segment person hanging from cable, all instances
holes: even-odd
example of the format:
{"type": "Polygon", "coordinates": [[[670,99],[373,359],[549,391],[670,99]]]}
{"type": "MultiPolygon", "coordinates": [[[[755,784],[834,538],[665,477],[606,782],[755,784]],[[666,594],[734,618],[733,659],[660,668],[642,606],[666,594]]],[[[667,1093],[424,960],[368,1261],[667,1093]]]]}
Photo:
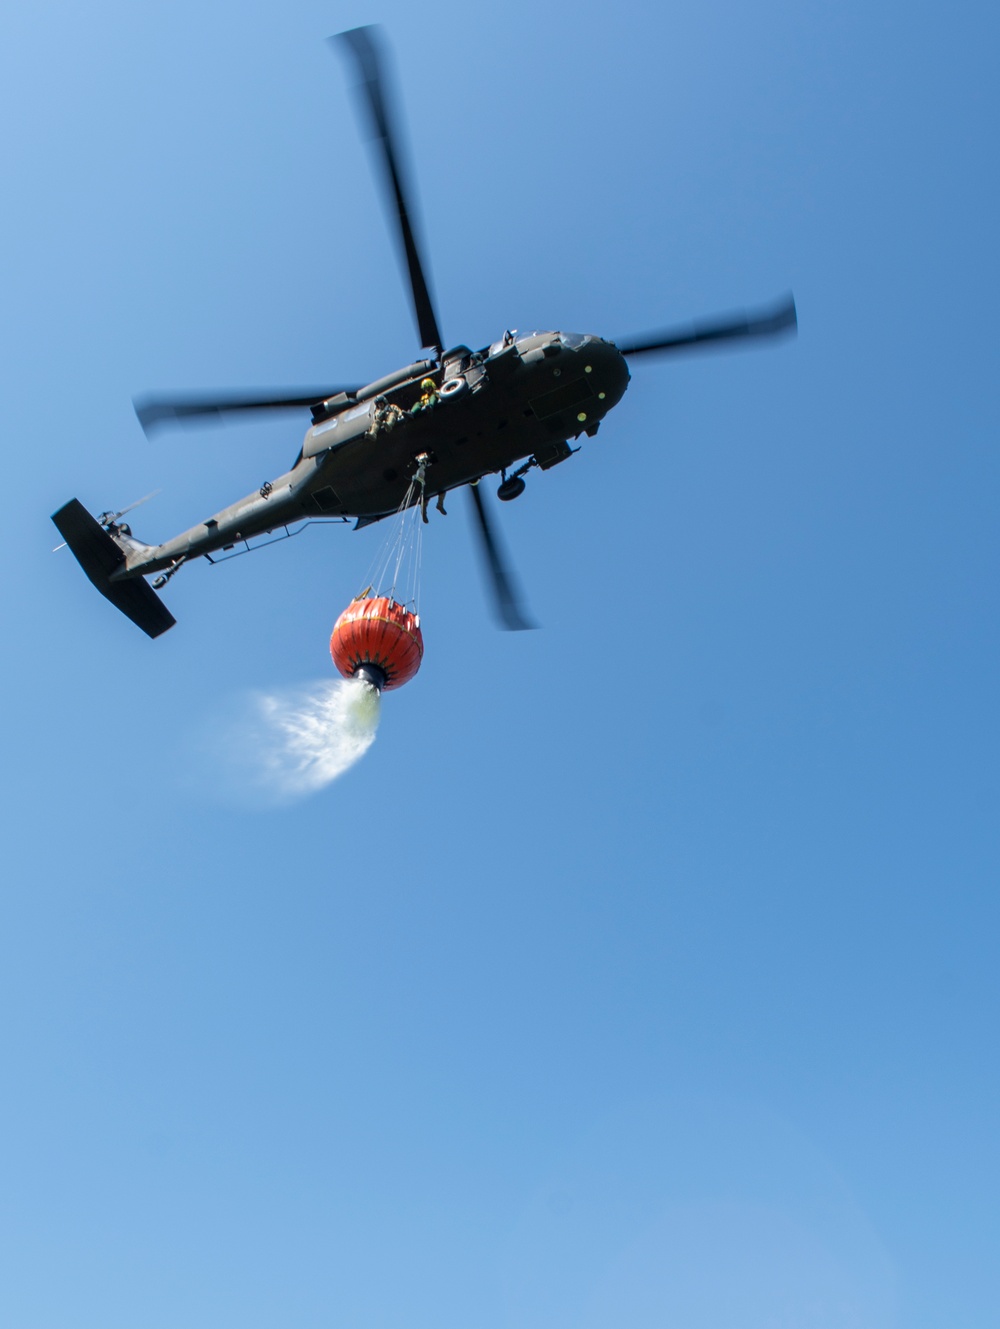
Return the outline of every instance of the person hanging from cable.
{"type": "Polygon", "coordinates": [[[430,453],[421,453],[416,458],[417,466],[411,486],[419,490],[419,506],[423,523],[428,523],[427,510],[428,495],[426,489],[426,472],[431,460],[430,453]]]}
{"type": "MultiPolygon", "coordinates": [[[[426,484],[426,471],[431,462],[431,454],[423,453],[416,458],[417,467],[411,487],[417,488],[419,492],[418,502],[423,523],[428,524],[427,508],[429,497],[426,484]]],[[[435,509],[443,515],[447,515],[444,505],[445,491],[443,490],[438,492],[435,509]]]]}

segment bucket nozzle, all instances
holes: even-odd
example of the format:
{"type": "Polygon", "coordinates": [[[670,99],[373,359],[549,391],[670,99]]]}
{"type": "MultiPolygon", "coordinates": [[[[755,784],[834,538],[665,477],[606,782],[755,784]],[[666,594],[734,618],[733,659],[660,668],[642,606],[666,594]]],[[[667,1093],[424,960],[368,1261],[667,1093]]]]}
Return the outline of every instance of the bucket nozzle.
{"type": "Polygon", "coordinates": [[[380,693],[386,684],[386,673],[377,665],[365,662],[358,665],[353,676],[363,680],[380,693]]]}

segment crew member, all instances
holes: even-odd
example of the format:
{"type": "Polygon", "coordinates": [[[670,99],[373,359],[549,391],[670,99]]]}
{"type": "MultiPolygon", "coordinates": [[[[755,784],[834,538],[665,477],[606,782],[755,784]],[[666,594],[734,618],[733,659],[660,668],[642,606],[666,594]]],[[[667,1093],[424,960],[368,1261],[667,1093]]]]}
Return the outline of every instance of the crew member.
{"type": "Polygon", "coordinates": [[[374,438],[383,430],[390,430],[400,421],[404,418],[402,410],[396,405],[389,403],[387,398],[382,394],[375,398],[371,424],[367,432],[370,437],[374,438]]]}
{"type": "Polygon", "coordinates": [[[420,384],[421,396],[411,409],[411,414],[416,414],[433,408],[438,404],[439,398],[434,380],[426,377],[420,384]]]}

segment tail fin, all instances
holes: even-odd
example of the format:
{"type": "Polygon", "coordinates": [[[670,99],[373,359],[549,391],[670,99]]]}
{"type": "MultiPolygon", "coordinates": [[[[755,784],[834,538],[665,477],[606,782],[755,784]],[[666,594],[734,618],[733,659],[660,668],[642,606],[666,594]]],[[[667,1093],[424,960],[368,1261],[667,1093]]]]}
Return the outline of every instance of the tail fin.
{"type": "Polygon", "coordinates": [[[73,499],[53,515],[52,519],[87,576],[100,592],[151,638],[155,638],[173,626],[176,620],[142,576],[112,581],[110,576],[124,563],[126,555],[112,537],[86,510],[78,500],[73,499]]]}

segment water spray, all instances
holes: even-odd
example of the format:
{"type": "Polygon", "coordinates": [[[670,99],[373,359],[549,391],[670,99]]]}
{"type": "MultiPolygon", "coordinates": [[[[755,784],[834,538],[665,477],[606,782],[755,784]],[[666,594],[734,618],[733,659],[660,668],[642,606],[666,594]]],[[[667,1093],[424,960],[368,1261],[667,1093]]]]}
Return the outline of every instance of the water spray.
{"type": "Polygon", "coordinates": [[[335,622],[330,639],[331,659],[342,678],[315,682],[301,687],[252,694],[237,721],[218,734],[215,750],[224,767],[224,783],[240,800],[288,803],[319,791],[357,763],[374,741],[380,717],[382,693],[397,689],[415,677],[423,658],[423,640],[416,605],[423,468],[419,465],[411,490],[378,560],[385,565],[372,581],[391,583],[388,594],[378,594],[372,585],[355,597],[335,622]],[[413,588],[413,611],[395,599],[395,587],[408,561],[413,588]]]}

